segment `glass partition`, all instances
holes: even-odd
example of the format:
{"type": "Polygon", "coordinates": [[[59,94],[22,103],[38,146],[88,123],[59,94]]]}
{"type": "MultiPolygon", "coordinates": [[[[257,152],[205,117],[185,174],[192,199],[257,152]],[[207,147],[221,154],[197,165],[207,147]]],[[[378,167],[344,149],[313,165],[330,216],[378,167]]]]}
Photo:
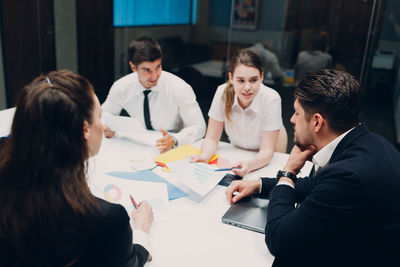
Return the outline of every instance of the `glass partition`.
{"type": "Polygon", "coordinates": [[[11,1],[2,3],[2,37],[1,41],[2,53],[0,60],[4,69],[0,75],[0,107],[5,106],[4,95],[8,96],[7,106],[12,108],[14,96],[21,86],[21,81],[30,81],[33,76],[50,68],[67,68],[75,70],[89,78],[95,86],[100,99],[104,100],[113,81],[129,73],[128,45],[132,40],[144,36],[156,38],[161,44],[163,51],[163,69],[179,76],[192,86],[205,118],[217,87],[226,81],[227,74],[226,63],[237,49],[249,48],[259,54],[265,66],[264,84],[276,90],[282,98],[283,120],[288,131],[290,148],[294,133],[290,121],[293,110],[293,91],[297,82],[309,72],[321,68],[331,68],[348,71],[357,77],[365,91],[365,109],[363,119],[369,128],[388,139],[391,143],[400,143],[400,120],[398,55],[400,51],[400,0],[185,0],[170,1],[178,6],[156,6],[159,16],[164,16],[168,22],[149,22],[142,25],[136,19],[150,19],[140,9],[148,9],[148,5],[135,5],[133,0],[114,0],[127,8],[121,8],[119,14],[123,15],[121,23],[113,24],[113,1],[90,0],[74,2],[56,0],[50,1],[53,5],[36,5],[28,15],[34,23],[22,24],[12,14],[20,12],[19,5],[11,1]],[[40,64],[24,64],[35,54],[39,54],[38,63],[49,63],[43,69],[40,64]],[[183,20],[168,20],[175,12],[186,14],[183,20]],[[12,71],[14,65],[30,67],[21,72],[12,71]],[[17,40],[14,31],[17,26],[19,34],[17,40]],[[40,14],[42,19],[38,20],[35,14],[40,14]]]}

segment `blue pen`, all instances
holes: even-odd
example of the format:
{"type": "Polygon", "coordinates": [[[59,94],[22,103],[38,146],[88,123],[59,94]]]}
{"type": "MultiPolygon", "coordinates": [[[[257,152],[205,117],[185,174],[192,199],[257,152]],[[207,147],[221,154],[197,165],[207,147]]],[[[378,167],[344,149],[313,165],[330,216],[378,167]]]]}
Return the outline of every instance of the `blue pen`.
{"type": "Polygon", "coordinates": [[[235,167],[231,168],[226,168],[216,169],[213,171],[230,171],[234,169],[241,169],[241,167],[235,167]]]}

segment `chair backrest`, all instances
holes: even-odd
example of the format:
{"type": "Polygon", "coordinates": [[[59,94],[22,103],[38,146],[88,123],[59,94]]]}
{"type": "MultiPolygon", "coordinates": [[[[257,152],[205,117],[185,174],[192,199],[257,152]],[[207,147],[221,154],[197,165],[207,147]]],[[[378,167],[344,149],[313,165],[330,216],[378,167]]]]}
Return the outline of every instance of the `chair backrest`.
{"type": "Polygon", "coordinates": [[[282,127],[279,132],[277,145],[276,146],[276,152],[287,153],[287,149],[288,139],[287,132],[285,126],[282,126],[282,127]]]}

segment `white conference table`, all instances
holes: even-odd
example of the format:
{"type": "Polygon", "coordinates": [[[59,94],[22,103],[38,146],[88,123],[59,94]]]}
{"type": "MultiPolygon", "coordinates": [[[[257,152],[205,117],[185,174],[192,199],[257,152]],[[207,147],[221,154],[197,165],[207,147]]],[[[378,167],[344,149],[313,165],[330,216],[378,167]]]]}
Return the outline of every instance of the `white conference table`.
{"type": "MultiPolygon", "coordinates": [[[[221,218],[229,207],[225,194],[226,187],[217,186],[199,202],[194,201],[187,197],[169,201],[169,213],[166,219],[154,222],[150,230],[153,260],[145,266],[228,266],[232,267],[241,266],[271,266],[274,258],[269,252],[264,241],[264,235],[222,223],[221,218]]],[[[95,179],[96,173],[100,175],[108,171],[132,171],[128,166],[120,163],[135,159],[151,159],[158,155],[158,151],[154,148],[141,145],[124,138],[114,138],[110,139],[104,139],[99,154],[90,161],[94,170],[90,179],[95,179]]],[[[288,158],[287,154],[275,153],[271,163],[265,167],[247,175],[244,179],[257,179],[261,176],[274,177],[278,169],[282,168],[288,158]]],[[[217,154],[233,162],[246,159],[255,155],[257,152],[239,149],[227,143],[220,142],[217,154]]],[[[155,172],[173,184],[179,184],[176,178],[171,174],[165,172],[160,168],[155,168],[155,172]]],[[[311,164],[307,164],[301,172],[305,173],[311,171],[311,164]]],[[[200,147],[200,141],[192,146],[200,147]]]]}
{"type": "MultiPolygon", "coordinates": [[[[186,267],[191,266],[227,266],[231,267],[242,266],[271,266],[274,258],[269,252],[264,241],[264,235],[222,223],[221,218],[229,207],[225,194],[226,187],[216,186],[208,195],[199,202],[194,201],[187,197],[169,201],[169,209],[166,218],[154,222],[149,233],[151,241],[153,261],[146,263],[147,267],[162,266],[186,267]]],[[[103,138],[102,145],[98,155],[89,160],[89,174],[88,181],[89,185],[96,182],[96,177],[110,171],[133,171],[129,167],[128,161],[134,159],[151,159],[158,155],[158,151],[154,148],[139,144],[125,138],[115,138],[109,139],[103,138]]],[[[278,169],[282,168],[288,156],[287,154],[275,153],[271,163],[265,167],[249,174],[243,179],[256,179],[261,176],[274,177],[278,169]]],[[[246,159],[253,156],[257,152],[238,149],[227,143],[220,142],[218,152],[221,157],[228,159],[232,162],[246,159]]],[[[5,132],[10,126],[13,110],[0,111],[0,132],[5,132]]],[[[153,170],[171,183],[177,183],[176,178],[171,174],[165,172],[159,167],[153,170]]],[[[311,165],[307,165],[302,171],[305,173],[311,169],[311,165]]],[[[199,147],[200,141],[192,146],[199,147]]]]}
{"type": "MultiPolygon", "coordinates": [[[[169,215],[163,220],[154,222],[150,230],[153,260],[145,266],[228,266],[232,267],[239,266],[271,266],[274,258],[269,252],[265,244],[264,235],[222,223],[221,218],[229,207],[225,194],[225,187],[217,186],[204,198],[199,203],[187,197],[169,201],[169,215]]],[[[95,183],[96,177],[108,171],[133,171],[124,163],[136,158],[151,159],[158,155],[157,150],[133,142],[123,138],[104,139],[99,154],[88,163],[92,171],[88,181],[95,183]]],[[[256,153],[237,149],[226,143],[220,143],[218,154],[233,161],[250,157],[256,153]]],[[[260,174],[274,176],[288,155],[277,153],[273,160],[273,164],[256,172],[260,174]]],[[[169,182],[177,184],[177,181],[173,175],[165,172],[159,167],[153,170],[169,182]]],[[[253,173],[247,179],[259,177],[253,173]]]]}

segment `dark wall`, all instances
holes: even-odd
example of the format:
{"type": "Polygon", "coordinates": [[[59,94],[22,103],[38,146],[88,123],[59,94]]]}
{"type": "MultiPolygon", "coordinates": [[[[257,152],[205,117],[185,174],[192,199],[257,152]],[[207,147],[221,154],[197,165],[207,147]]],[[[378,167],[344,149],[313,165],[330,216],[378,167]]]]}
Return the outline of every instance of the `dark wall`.
{"type": "MultiPolygon", "coordinates": [[[[280,0],[278,1],[274,0],[259,0],[258,23],[257,30],[267,30],[278,31],[283,30],[284,24],[286,0],[280,0]]],[[[229,27],[230,23],[231,4],[231,0],[219,0],[217,1],[210,1],[209,8],[209,25],[219,27],[229,27]]]]}
{"type": "Polygon", "coordinates": [[[77,0],[78,18],[78,65],[79,73],[89,79],[93,84],[97,95],[101,103],[104,101],[114,80],[114,65],[113,24],[113,0],[77,0]]]}
{"type": "Polygon", "coordinates": [[[0,10],[2,39],[6,89],[8,107],[13,107],[18,94],[24,85],[40,74],[55,69],[55,55],[54,34],[53,11],[52,0],[34,1],[24,1],[23,5],[20,1],[6,0],[2,0],[0,10]]]}

